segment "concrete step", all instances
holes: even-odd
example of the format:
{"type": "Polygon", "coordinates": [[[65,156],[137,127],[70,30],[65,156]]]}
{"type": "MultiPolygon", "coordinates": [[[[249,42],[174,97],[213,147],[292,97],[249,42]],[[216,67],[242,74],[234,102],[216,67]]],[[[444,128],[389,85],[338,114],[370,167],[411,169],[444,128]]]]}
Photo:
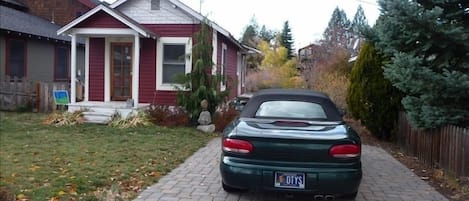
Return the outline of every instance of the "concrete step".
{"type": "Polygon", "coordinates": [[[112,116],[114,115],[114,112],[109,112],[97,111],[99,112],[93,111],[85,111],[87,112],[83,112],[83,115],[86,123],[106,124],[112,120],[112,116]]]}

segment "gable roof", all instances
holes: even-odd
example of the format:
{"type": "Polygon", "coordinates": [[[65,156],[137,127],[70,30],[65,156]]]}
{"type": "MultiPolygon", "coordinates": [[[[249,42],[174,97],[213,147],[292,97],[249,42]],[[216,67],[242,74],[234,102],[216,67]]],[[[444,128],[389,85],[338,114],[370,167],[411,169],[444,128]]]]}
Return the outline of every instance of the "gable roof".
{"type": "MultiPolygon", "coordinates": [[[[178,0],[168,0],[169,2],[173,4],[177,7],[191,16],[202,22],[206,20],[206,18],[201,14],[178,0]]],[[[214,22],[207,19],[209,21],[208,24],[214,29],[226,37],[232,42],[238,46],[239,48],[244,49],[244,48],[241,43],[232,36],[231,33],[214,22]]],[[[112,8],[116,8],[122,4],[128,1],[129,0],[118,0],[116,1],[109,6],[112,8]]]]}
{"type": "Polygon", "coordinates": [[[156,38],[156,34],[141,25],[135,21],[119,11],[112,8],[104,4],[100,4],[91,10],[71,22],[58,30],[56,34],[61,35],[65,33],[74,27],[82,22],[100,11],[103,11],[110,15],[138,33],[143,36],[149,38],[156,38]]]}
{"type": "Polygon", "coordinates": [[[65,41],[69,41],[72,39],[67,36],[57,36],[56,31],[61,27],[44,19],[24,12],[0,5],[0,29],[8,30],[38,36],[60,40],[65,41]]]}

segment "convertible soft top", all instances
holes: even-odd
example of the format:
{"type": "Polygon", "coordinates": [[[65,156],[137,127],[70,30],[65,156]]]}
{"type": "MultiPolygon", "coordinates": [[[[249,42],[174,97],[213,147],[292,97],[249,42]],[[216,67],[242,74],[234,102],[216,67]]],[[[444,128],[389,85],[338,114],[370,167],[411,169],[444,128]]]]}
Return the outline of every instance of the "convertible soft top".
{"type": "Polygon", "coordinates": [[[332,101],[326,94],[314,91],[301,89],[266,89],[255,93],[246,105],[240,115],[240,117],[249,118],[253,118],[260,105],[264,102],[269,101],[287,100],[294,101],[300,101],[311,102],[316,103],[322,106],[327,116],[327,121],[342,121],[342,116],[336,106],[332,101]]]}

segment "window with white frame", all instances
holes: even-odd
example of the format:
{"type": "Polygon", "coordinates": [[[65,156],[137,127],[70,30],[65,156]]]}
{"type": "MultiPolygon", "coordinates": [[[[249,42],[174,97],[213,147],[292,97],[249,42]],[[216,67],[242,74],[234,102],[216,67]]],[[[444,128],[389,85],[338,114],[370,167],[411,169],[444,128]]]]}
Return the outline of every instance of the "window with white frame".
{"type": "Polygon", "coordinates": [[[227,80],[228,76],[227,75],[227,45],[223,43],[222,46],[221,64],[221,89],[222,91],[226,90],[227,80]]]}
{"type": "Polygon", "coordinates": [[[174,86],[181,84],[179,78],[180,78],[191,71],[191,49],[192,45],[191,38],[187,37],[162,37],[158,40],[157,51],[157,90],[176,90],[174,86]]]}

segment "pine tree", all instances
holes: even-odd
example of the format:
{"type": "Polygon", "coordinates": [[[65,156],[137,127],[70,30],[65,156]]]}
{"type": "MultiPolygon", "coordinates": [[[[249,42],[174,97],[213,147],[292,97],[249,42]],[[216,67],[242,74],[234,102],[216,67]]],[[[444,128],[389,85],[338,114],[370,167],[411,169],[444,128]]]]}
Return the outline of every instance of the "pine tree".
{"type": "Polygon", "coordinates": [[[243,33],[241,40],[242,43],[249,46],[253,47],[257,47],[258,44],[260,40],[259,37],[259,26],[254,16],[253,16],[250,21],[250,22],[246,27],[243,33]]]}
{"type": "Polygon", "coordinates": [[[259,32],[259,35],[260,39],[261,39],[269,43],[272,43],[275,38],[276,34],[274,31],[270,30],[267,29],[265,25],[264,24],[259,32]]]}
{"type": "Polygon", "coordinates": [[[351,35],[348,47],[347,48],[351,53],[352,56],[357,55],[360,50],[360,44],[362,40],[363,42],[362,32],[364,29],[368,29],[369,27],[368,22],[364,13],[364,12],[363,8],[359,5],[352,21],[350,31],[351,29],[351,35]]]}
{"type": "Polygon", "coordinates": [[[347,18],[346,14],[343,10],[336,7],[334,10],[330,20],[326,29],[323,34],[323,39],[322,43],[330,49],[333,49],[338,47],[347,49],[348,44],[350,43],[349,40],[351,34],[349,28],[350,30],[350,22],[347,18]]]}
{"type": "Polygon", "coordinates": [[[381,7],[382,14],[376,25],[377,47],[391,59],[385,67],[384,74],[391,82],[405,94],[402,103],[407,115],[413,126],[424,128],[432,128],[452,124],[467,126],[469,122],[469,25],[468,11],[469,7],[467,0],[453,0],[449,1],[433,0],[411,0],[407,1],[397,0],[383,0],[379,1],[381,7]]]}
{"type": "Polygon", "coordinates": [[[383,73],[384,58],[375,48],[374,43],[366,42],[360,52],[359,56],[352,69],[351,78],[351,83],[348,89],[346,101],[350,112],[354,118],[361,120],[362,124],[368,128],[374,135],[380,138],[388,140],[393,139],[396,129],[398,112],[399,112],[401,96],[398,90],[391,85],[390,81],[384,78],[383,73]]]}
{"type": "Polygon", "coordinates": [[[281,37],[281,45],[286,48],[287,48],[288,52],[288,57],[289,59],[293,57],[294,57],[294,49],[293,45],[294,41],[292,35],[290,26],[288,21],[285,21],[284,24],[280,37],[281,37]]]}
{"type": "Polygon", "coordinates": [[[212,67],[212,52],[213,50],[211,37],[212,33],[205,20],[201,25],[201,29],[196,33],[194,34],[195,42],[192,49],[192,71],[184,77],[184,86],[178,88],[177,103],[190,113],[192,121],[195,123],[201,111],[201,107],[200,105],[201,101],[205,99],[208,101],[209,105],[208,109],[211,114],[214,114],[217,106],[230,94],[228,89],[222,92],[219,91],[218,86],[220,86],[221,74],[213,75],[210,74],[212,67]]]}

